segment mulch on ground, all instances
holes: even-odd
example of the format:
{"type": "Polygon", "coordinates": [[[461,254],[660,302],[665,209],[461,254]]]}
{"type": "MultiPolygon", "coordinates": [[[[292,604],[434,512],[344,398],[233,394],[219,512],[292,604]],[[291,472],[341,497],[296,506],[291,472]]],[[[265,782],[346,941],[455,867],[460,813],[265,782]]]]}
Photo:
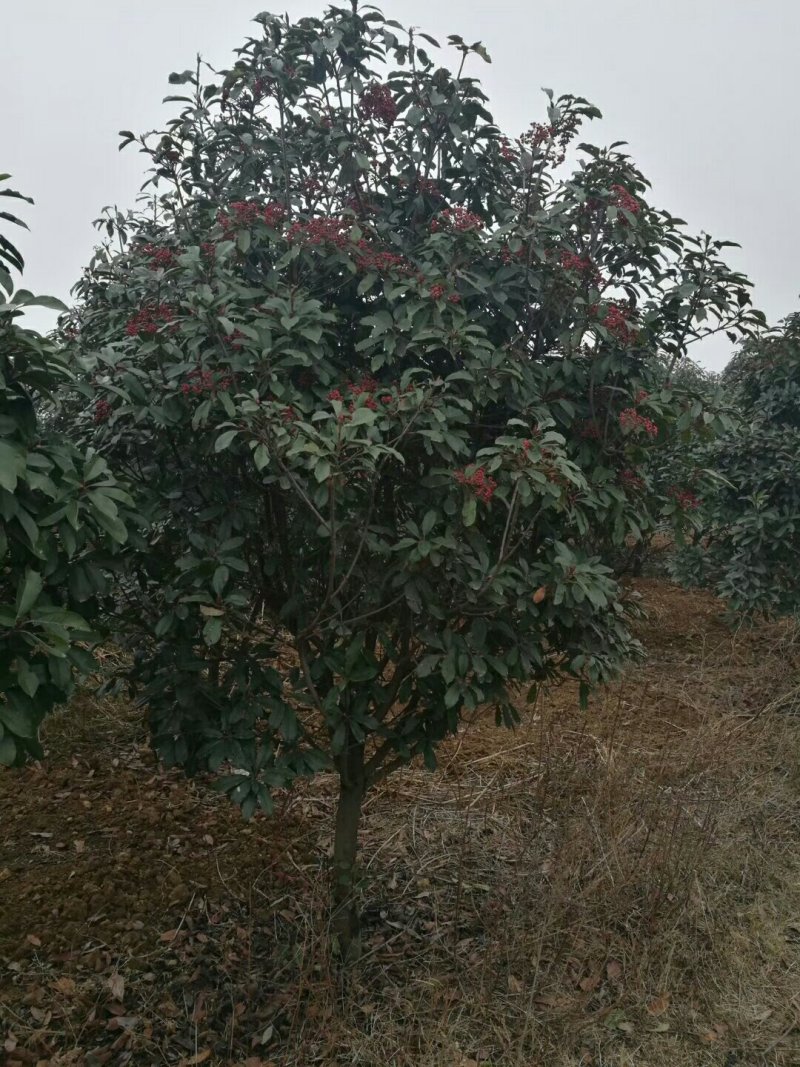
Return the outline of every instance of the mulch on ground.
{"type": "Polygon", "coordinates": [[[139,714],[126,704],[84,696],[48,724],[44,764],[0,776],[0,1048],[7,1064],[98,1064],[397,1065],[401,1067],[546,1066],[800,1065],[800,638],[788,623],[731,632],[717,601],[650,579],[631,583],[649,612],[640,632],[650,657],[580,712],[573,686],[546,693],[513,733],[494,726],[493,715],[478,716],[443,748],[437,773],[413,767],[397,774],[369,798],[362,835],[364,932],[361,959],[343,975],[333,959],[327,921],[327,860],[335,794],[326,775],[279,799],[277,813],[245,824],[226,798],[155,764],[139,714]]]}

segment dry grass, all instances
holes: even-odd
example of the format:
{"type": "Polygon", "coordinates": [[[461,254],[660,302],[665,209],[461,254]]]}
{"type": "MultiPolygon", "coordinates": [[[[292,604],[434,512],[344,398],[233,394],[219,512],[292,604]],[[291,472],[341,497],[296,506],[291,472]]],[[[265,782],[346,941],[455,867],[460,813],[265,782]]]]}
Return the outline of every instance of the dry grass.
{"type": "Polygon", "coordinates": [[[788,623],[730,633],[714,600],[657,582],[638,581],[650,618],[641,633],[651,657],[582,713],[569,686],[548,693],[513,734],[479,718],[444,748],[436,775],[411,767],[370,797],[363,836],[365,930],[362,957],[343,978],[329,959],[323,872],[333,805],[331,783],[323,779],[287,798],[283,821],[258,819],[244,832],[223,802],[152,767],[139,728],[124,709],[85,705],[83,718],[57,720],[50,736],[54,767],[22,774],[23,802],[0,782],[3,821],[21,803],[0,868],[10,872],[24,909],[18,920],[0,914],[0,957],[12,962],[8,989],[0,993],[0,1013],[17,1044],[8,1062],[28,1047],[46,1063],[228,1063],[421,1067],[682,1067],[800,1065],[800,634],[788,623]],[[56,850],[32,852],[29,831],[58,833],[66,802],[48,799],[54,784],[89,796],[91,822],[70,810],[70,834],[99,834],[109,845],[64,858],[76,875],[55,891],[42,872],[65,876],[56,850]],[[108,992],[109,972],[125,977],[124,1012],[108,992]],[[91,746],[98,727],[117,768],[105,767],[91,746]],[[109,922],[86,912],[123,897],[109,922]],[[121,829],[134,836],[127,859],[118,860],[121,829]],[[80,910],[88,879],[95,899],[80,910]],[[112,1025],[115,1018],[135,1018],[128,1029],[112,1025]]]}

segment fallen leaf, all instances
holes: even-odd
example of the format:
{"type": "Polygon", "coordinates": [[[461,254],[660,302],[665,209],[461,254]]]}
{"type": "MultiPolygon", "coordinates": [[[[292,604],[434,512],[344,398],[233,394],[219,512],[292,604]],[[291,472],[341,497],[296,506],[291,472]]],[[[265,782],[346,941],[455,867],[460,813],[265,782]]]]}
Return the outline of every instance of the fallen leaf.
{"type": "Polygon", "coordinates": [[[85,851],[86,845],[84,840],[74,839],[73,844],[76,854],[80,854],[85,851]]]}
{"type": "Polygon", "coordinates": [[[110,1030],[131,1030],[136,1026],[139,1020],[139,1016],[115,1016],[106,1023],[106,1028],[110,1030]]]}
{"type": "Polygon", "coordinates": [[[541,586],[535,592],[532,597],[534,604],[539,604],[544,601],[547,595],[547,586],[541,586]]]}
{"type": "Polygon", "coordinates": [[[584,992],[592,992],[596,990],[600,984],[602,976],[601,972],[594,975],[586,976],[579,983],[580,989],[584,992]]]}
{"type": "Polygon", "coordinates": [[[668,1008],[670,1004],[671,994],[667,992],[655,998],[646,1006],[647,1012],[653,1016],[658,1016],[664,1013],[668,1008]]]}
{"type": "Polygon", "coordinates": [[[189,1058],[180,1061],[181,1067],[193,1067],[204,1062],[210,1058],[212,1053],[210,1048],[206,1048],[189,1058]]]}
{"type": "Polygon", "coordinates": [[[201,991],[196,998],[191,1016],[191,1021],[196,1024],[204,1021],[207,1015],[205,1008],[205,1002],[208,994],[204,991],[201,991]]]}
{"type": "Polygon", "coordinates": [[[512,975],[509,975],[507,981],[508,988],[509,992],[517,994],[522,993],[524,988],[522,982],[516,977],[512,975]]]}
{"type": "Polygon", "coordinates": [[[112,996],[116,1001],[123,1002],[125,989],[125,982],[123,977],[118,973],[113,973],[107,981],[107,985],[112,996]]]}
{"type": "Polygon", "coordinates": [[[26,941],[30,944],[35,947],[41,947],[42,943],[41,939],[36,935],[30,934],[26,936],[26,941]]]}
{"type": "Polygon", "coordinates": [[[272,1039],[274,1032],[274,1028],[273,1024],[269,1024],[261,1034],[257,1041],[263,1046],[267,1045],[272,1039]]]}
{"type": "Polygon", "coordinates": [[[61,976],[52,983],[52,988],[57,992],[66,996],[70,996],[74,994],[76,990],[76,984],[74,980],[65,976],[61,976]]]}
{"type": "Polygon", "coordinates": [[[606,972],[608,979],[615,982],[621,979],[623,972],[622,963],[618,960],[612,959],[607,963],[606,972]]]}

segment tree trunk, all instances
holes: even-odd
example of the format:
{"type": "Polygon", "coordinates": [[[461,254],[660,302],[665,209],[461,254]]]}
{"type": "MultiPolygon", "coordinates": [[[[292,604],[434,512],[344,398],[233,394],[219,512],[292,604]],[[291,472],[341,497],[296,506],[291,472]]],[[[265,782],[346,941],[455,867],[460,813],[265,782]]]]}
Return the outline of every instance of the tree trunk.
{"type": "Polygon", "coordinates": [[[364,768],[364,745],[351,739],[350,745],[338,760],[340,788],[336,818],[333,857],[332,923],[343,959],[352,958],[358,954],[359,942],[359,917],[354,897],[355,879],[355,863],[358,845],[358,832],[366,787],[364,768]]]}

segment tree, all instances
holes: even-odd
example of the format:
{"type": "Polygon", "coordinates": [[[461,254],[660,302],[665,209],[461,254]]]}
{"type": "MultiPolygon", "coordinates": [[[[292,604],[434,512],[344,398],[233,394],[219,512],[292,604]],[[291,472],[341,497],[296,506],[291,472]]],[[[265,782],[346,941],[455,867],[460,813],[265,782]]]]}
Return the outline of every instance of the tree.
{"type": "MultiPolygon", "coordinates": [[[[14,288],[11,271],[24,269],[23,258],[10,239],[0,234],[0,285],[4,302],[0,303],[0,766],[21,763],[29,755],[42,757],[37,728],[46,713],[70,696],[75,672],[89,672],[95,663],[85,644],[93,638],[91,622],[97,615],[98,599],[108,592],[108,567],[114,546],[125,541],[126,531],[120,512],[126,512],[131,500],[112,478],[106,461],[94,450],[81,451],[52,426],[54,397],[71,381],[70,369],[55,345],[18,322],[26,308],[38,305],[65,311],[60,301],[14,288]]],[[[0,195],[9,199],[33,201],[6,187],[0,195]]],[[[23,226],[21,219],[4,210],[0,215],[4,221],[23,226]]],[[[10,176],[0,175],[0,184],[10,176]]]]}
{"type": "Polygon", "coordinates": [[[718,475],[718,490],[704,497],[697,516],[698,534],[676,559],[675,574],[689,584],[710,586],[726,601],[733,612],[744,616],[797,614],[800,607],[800,582],[797,564],[800,547],[800,317],[793,314],[777,328],[747,341],[725,370],[721,382],[736,419],[727,432],[699,451],[698,462],[718,475]]]}
{"type": "Polygon", "coordinates": [[[679,221],[645,203],[646,182],[624,153],[583,145],[573,173],[560,169],[583,121],[599,113],[582,98],[549,96],[548,116],[513,142],[501,135],[465,62],[487,51],[451,36],[462,62],[456,75],[433,63],[434,40],[355,6],[294,23],[263,14],[232,69],[203,79],[203,64],[169,79],[186,89],[167,131],[139,138],[123,131],[154,163],[141,211],[106,216],[107,240],[77,288],[79,303],[70,324],[87,374],[82,386],[84,432],[129,479],[152,527],[148,551],[131,555],[127,589],[141,650],[135,674],[161,757],[195,771],[222,772],[218,785],[249,814],[271,806],[270,790],[325,768],[336,769],[340,791],[334,847],[336,929],[345,950],[357,927],[352,888],[359,818],[365,790],[417,755],[433,768],[437,744],[469,713],[488,706],[507,724],[515,724],[514,687],[570,674],[583,690],[608,679],[637,648],[627,629],[625,600],[597,546],[621,544],[651,516],[637,467],[683,417],[664,382],[663,353],[676,362],[696,336],[752,324],[746,280],[719,260],[722,243],[686,236],[679,221]]]}

